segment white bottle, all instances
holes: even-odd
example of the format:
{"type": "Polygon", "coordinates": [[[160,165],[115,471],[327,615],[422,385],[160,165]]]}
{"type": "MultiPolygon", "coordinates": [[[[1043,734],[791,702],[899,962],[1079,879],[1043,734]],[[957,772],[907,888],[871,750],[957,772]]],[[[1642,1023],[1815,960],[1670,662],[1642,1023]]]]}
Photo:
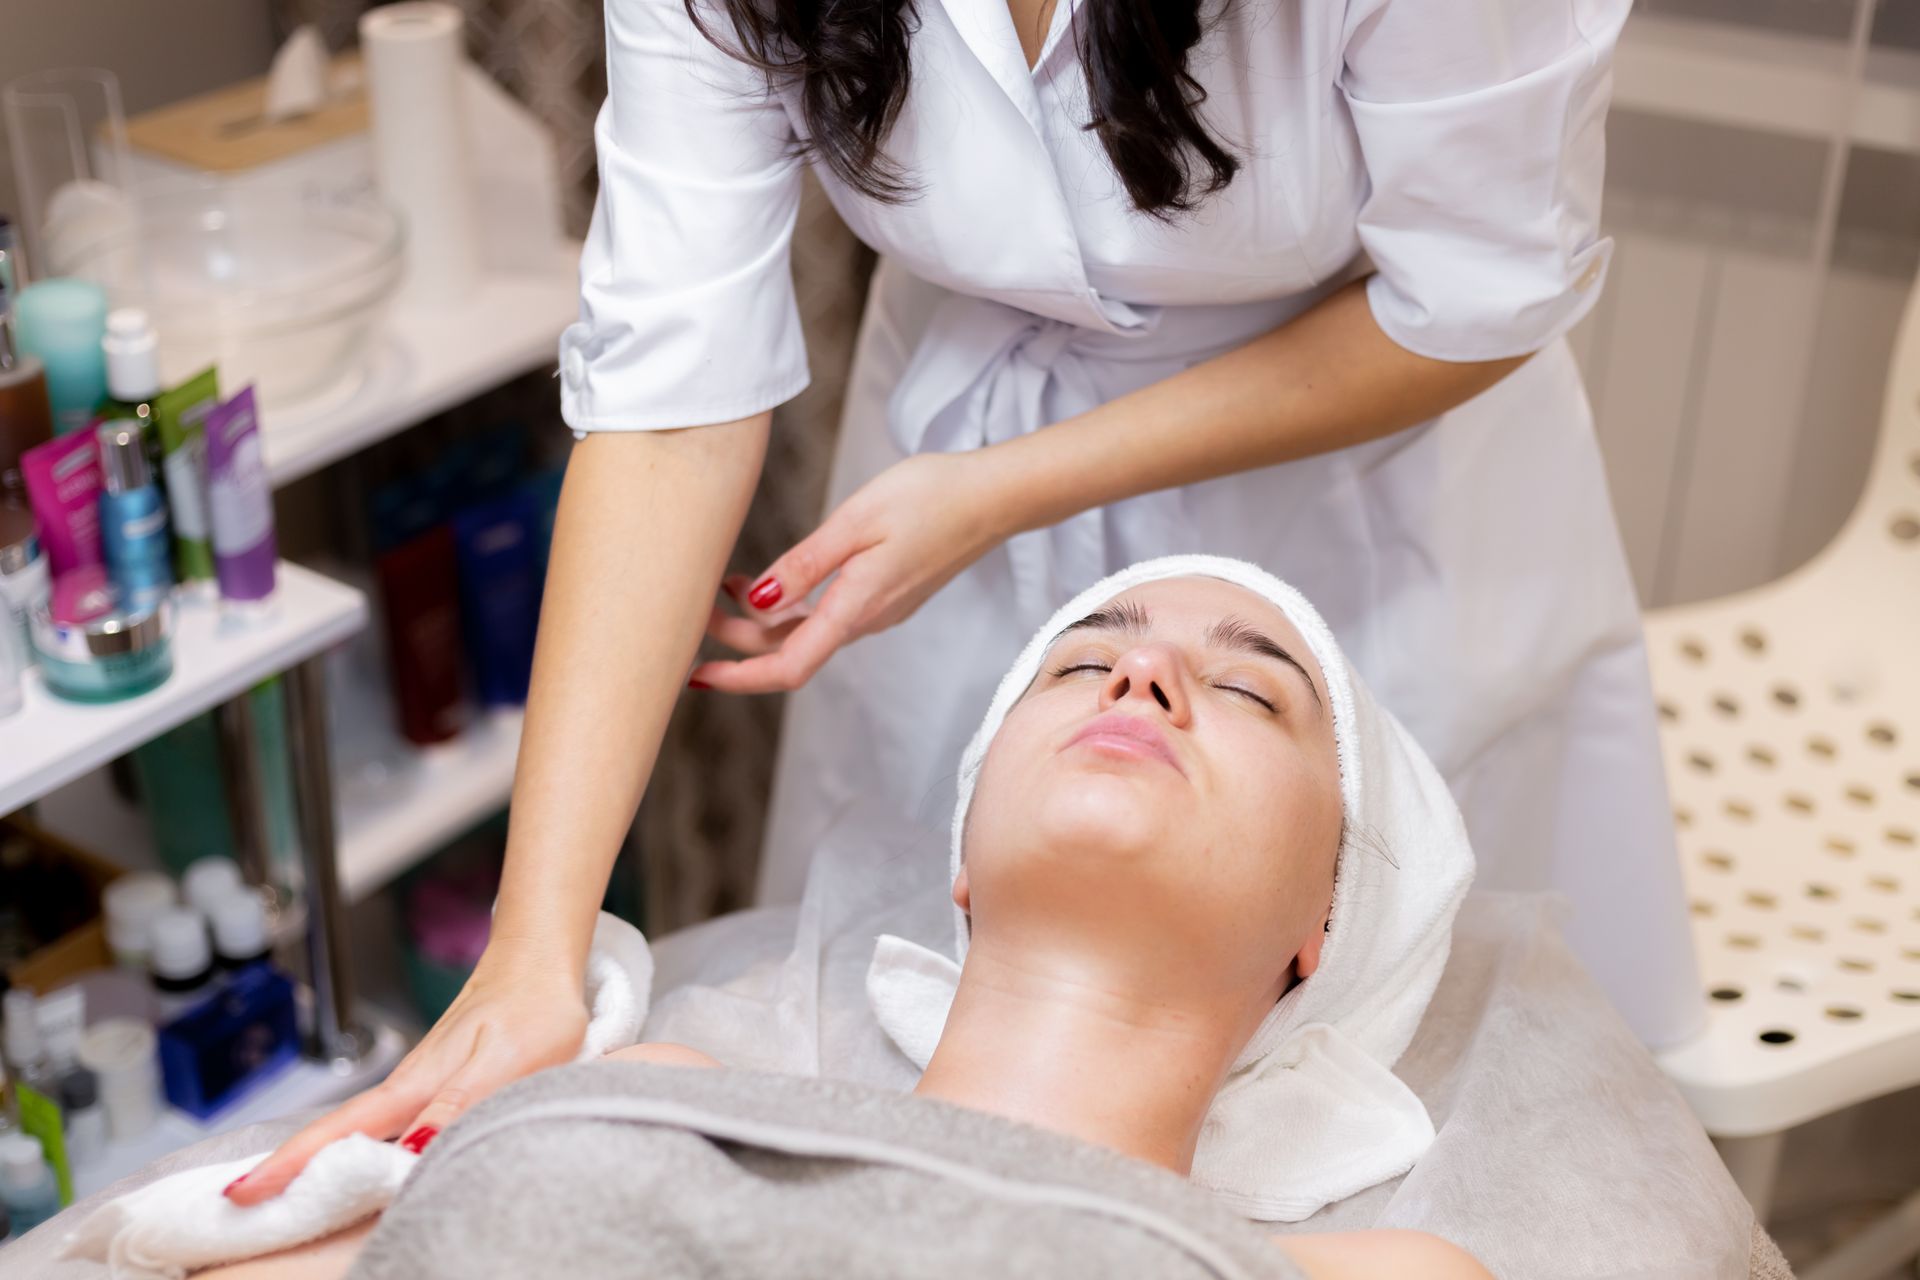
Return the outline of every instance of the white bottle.
{"type": "Polygon", "coordinates": [[[163,1026],[210,994],[213,988],[214,967],[206,923],[200,913],[188,907],[172,907],[159,912],[151,920],[151,950],[149,968],[155,990],[157,1013],[163,1026]]]}
{"type": "Polygon", "coordinates": [[[217,967],[225,974],[235,973],[251,964],[268,959],[271,948],[264,905],[257,892],[244,888],[229,893],[214,904],[210,912],[217,967]]]}
{"type": "Polygon", "coordinates": [[[245,887],[237,864],[230,858],[218,855],[210,855],[195,860],[186,869],[181,879],[182,893],[186,903],[211,919],[215,906],[220,899],[245,887]]]}
{"type": "Polygon", "coordinates": [[[137,872],[119,876],[102,889],[102,907],[105,918],[107,942],[116,964],[146,972],[150,953],[150,930],[153,917],[177,902],[174,883],[168,876],[155,872],[137,872]]]}
{"type": "Polygon", "coordinates": [[[38,1139],[21,1132],[0,1136],[0,1199],[5,1203],[13,1235],[17,1237],[57,1214],[60,1209],[58,1188],[53,1170],[46,1162],[38,1139]]]}

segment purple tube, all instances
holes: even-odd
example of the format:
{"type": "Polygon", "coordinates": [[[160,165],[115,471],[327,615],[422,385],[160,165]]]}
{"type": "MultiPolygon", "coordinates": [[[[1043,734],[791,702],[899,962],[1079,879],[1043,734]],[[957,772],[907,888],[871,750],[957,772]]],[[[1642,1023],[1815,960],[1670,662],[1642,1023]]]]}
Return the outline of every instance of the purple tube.
{"type": "Polygon", "coordinates": [[[275,585],[276,547],[271,487],[259,435],[253,388],[248,386],[210,411],[204,421],[208,463],[210,532],[220,593],[225,601],[258,602],[271,596],[275,585]]]}

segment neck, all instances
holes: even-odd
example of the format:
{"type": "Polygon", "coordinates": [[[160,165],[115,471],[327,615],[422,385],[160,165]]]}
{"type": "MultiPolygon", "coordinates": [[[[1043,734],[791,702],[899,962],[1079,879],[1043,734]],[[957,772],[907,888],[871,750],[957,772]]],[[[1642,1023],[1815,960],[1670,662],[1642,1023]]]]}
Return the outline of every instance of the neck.
{"type": "Polygon", "coordinates": [[[1232,1051],[1224,1022],[1125,994],[1125,986],[1041,963],[1012,963],[977,945],[971,949],[940,1041],[915,1092],[1053,1130],[1167,1167],[1184,1176],[1190,1169],[1201,1125],[1230,1063],[1232,1051]]]}

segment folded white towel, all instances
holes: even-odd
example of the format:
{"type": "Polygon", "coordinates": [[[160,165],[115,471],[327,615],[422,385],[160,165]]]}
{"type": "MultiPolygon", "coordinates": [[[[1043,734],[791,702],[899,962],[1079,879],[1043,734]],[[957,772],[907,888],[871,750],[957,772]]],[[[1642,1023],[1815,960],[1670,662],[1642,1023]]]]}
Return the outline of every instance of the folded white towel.
{"type": "Polygon", "coordinates": [[[175,1280],[201,1268],[252,1257],[324,1237],[388,1206],[420,1157],[394,1144],[354,1133],[321,1149],[281,1195],[252,1208],[237,1207],[222,1194],[224,1187],[265,1159],[265,1154],[190,1169],[162,1178],[105,1204],[88,1216],[64,1243],[65,1256],[105,1262],[114,1280],[175,1280]]]}
{"type": "MultiPolygon", "coordinates": [[[[268,1153],[178,1172],[108,1202],[84,1219],[64,1242],[63,1255],[106,1263],[114,1280],[176,1280],[197,1269],[269,1253],[329,1235],[387,1207],[420,1157],[397,1145],[354,1134],[323,1147],[280,1195],[255,1207],[239,1207],[220,1194],[229,1183],[262,1162],[268,1153]]],[[[603,912],[597,921],[586,973],[586,998],[591,1018],[577,1061],[587,1061],[636,1042],[651,1000],[653,961],[644,937],[629,923],[603,912]]]]}
{"type": "MultiPolygon", "coordinates": [[[[1329,926],[1317,971],[1277,1003],[1242,1052],[1204,1122],[1191,1176],[1245,1216],[1265,1221],[1300,1221],[1320,1208],[1406,1171],[1433,1140],[1434,1130],[1422,1103],[1391,1071],[1416,1029],[1447,959],[1453,919],[1471,880],[1474,863],[1464,823],[1436,768],[1402,725],[1376,701],[1347,663],[1327,624],[1298,592],[1250,563],[1210,556],[1176,556],[1139,563],[1097,584],[1067,604],[1036,634],[1002,681],[982,725],[961,759],[951,844],[951,870],[958,875],[965,815],[989,744],[1061,631],[1135,585],[1175,577],[1212,577],[1240,585],[1275,603],[1299,630],[1325,673],[1339,758],[1346,837],[1339,853],[1329,926]]],[[[924,1068],[945,1024],[969,941],[965,916],[957,912],[955,950],[945,956],[893,936],[881,937],[868,972],[868,996],[880,1023],[907,1058],[924,1068]]]]}

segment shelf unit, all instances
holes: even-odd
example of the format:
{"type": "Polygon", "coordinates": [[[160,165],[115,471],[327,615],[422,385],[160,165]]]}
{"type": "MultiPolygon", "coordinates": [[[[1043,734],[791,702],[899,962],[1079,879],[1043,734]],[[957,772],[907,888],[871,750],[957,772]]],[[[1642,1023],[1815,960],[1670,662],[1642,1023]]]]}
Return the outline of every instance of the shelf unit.
{"type": "MultiPolygon", "coordinates": [[[[543,273],[500,273],[481,280],[472,297],[458,308],[394,307],[376,338],[368,367],[346,396],[261,414],[265,452],[276,486],[290,483],[474,396],[553,361],[560,332],[577,316],[577,243],[556,252],[551,269],[543,273]]],[[[346,776],[335,789],[338,863],[343,899],[352,903],[376,891],[435,849],[505,805],[511,788],[521,717],[512,710],[483,717],[456,741],[437,747],[411,751],[378,783],[346,776]]],[[[261,663],[219,696],[210,695],[169,719],[151,718],[136,702],[115,734],[81,764],[64,770],[38,769],[34,785],[9,786],[9,767],[0,765],[0,814],[63,785],[279,669],[271,660],[291,631],[259,647],[261,663]]],[[[71,796],[54,796],[43,807],[43,822],[73,840],[98,848],[128,848],[137,855],[148,839],[143,822],[105,786],[81,784],[71,796]]],[[[28,715],[0,724],[0,759],[13,760],[9,734],[28,734],[28,715]]],[[[364,600],[358,622],[305,648],[303,655],[321,652],[364,623],[364,600]]],[[[302,582],[323,578],[296,570],[302,582]]],[[[183,636],[182,651],[198,647],[183,636]]]]}
{"type": "MultiPolygon", "coordinates": [[[[331,787],[332,759],[305,773],[304,793],[322,799],[325,821],[305,814],[302,842],[330,851],[323,885],[306,872],[320,906],[313,929],[336,940],[315,947],[317,989],[306,993],[327,1061],[303,1059],[231,1110],[204,1124],[170,1108],[138,1141],[110,1144],[99,1160],[76,1172],[78,1195],[88,1194],[180,1147],[247,1124],[339,1101],[381,1079],[405,1052],[405,1038],[382,1018],[362,1019],[366,1034],[345,1026],[337,940],[342,908],[374,892],[429,852],[506,804],[510,790],[522,717],[516,710],[483,717],[452,744],[405,754],[376,784],[357,774],[331,787]]],[[[175,671],[166,683],[137,699],[94,707],[61,702],[29,675],[22,712],[0,723],[0,814],[40,800],[42,822],[93,847],[133,853],[151,840],[140,814],[114,797],[100,766],[201,714],[228,703],[263,679],[290,671],[290,727],[308,762],[325,755],[326,681],[319,676],[322,656],[366,626],[369,610],[361,590],[284,561],[273,609],[242,624],[210,601],[178,600],[173,644],[175,671]]],[[[457,309],[396,305],[384,319],[361,377],[337,396],[281,410],[262,407],[263,443],[272,480],[281,487],[554,359],[559,334],[577,313],[577,244],[557,247],[549,271],[490,274],[457,309]]]]}
{"type": "Polygon", "coordinates": [[[272,612],[243,624],[224,614],[216,602],[187,600],[176,603],[172,677],[145,695],[117,703],[82,705],[60,700],[46,691],[36,670],[26,680],[24,710],[0,723],[0,813],[10,812],[96,769],[129,750],[242,693],[259,681],[314,657],[358,631],[367,622],[367,600],[357,591],[293,564],[282,561],[272,612]]]}

